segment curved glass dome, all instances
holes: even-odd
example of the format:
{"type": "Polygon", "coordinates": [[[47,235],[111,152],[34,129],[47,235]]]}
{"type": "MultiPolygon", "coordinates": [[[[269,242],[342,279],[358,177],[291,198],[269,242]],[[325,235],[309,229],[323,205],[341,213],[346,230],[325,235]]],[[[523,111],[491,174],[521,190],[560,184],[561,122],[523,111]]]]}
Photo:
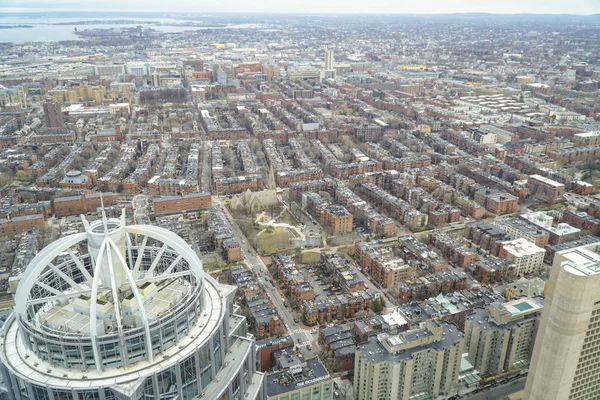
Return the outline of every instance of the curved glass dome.
{"type": "Polygon", "coordinates": [[[103,219],[89,223],[84,219],[85,232],[62,238],[42,250],[32,261],[22,277],[17,290],[15,311],[24,344],[41,359],[59,367],[85,370],[94,368],[99,372],[107,368],[124,367],[143,360],[152,362],[155,355],[174,345],[189,332],[203,312],[204,273],[199,259],[186,242],[173,232],[154,226],[138,225],[126,226],[124,212],[120,219],[103,219]]]}

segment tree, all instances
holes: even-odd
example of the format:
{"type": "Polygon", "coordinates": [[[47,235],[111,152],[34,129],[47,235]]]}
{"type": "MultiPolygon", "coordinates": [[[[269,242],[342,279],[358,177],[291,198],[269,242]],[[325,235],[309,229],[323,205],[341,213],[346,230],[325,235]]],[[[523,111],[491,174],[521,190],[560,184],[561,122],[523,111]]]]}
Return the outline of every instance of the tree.
{"type": "Polygon", "coordinates": [[[27,179],[26,174],[24,170],[18,170],[15,175],[17,179],[19,179],[21,181],[25,181],[27,179]]]}
{"type": "Polygon", "coordinates": [[[11,179],[7,174],[1,173],[0,174],[0,186],[4,186],[9,183],[11,179]]]}
{"type": "Polygon", "coordinates": [[[372,303],[371,308],[375,313],[381,312],[383,309],[380,299],[377,299],[372,303]]]}
{"type": "Polygon", "coordinates": [[[85,160],[89,160],[94,154],[94,151],[90,148],[92,147],[87,147],[82,151],[82,155],[85,160]]]}
{"type": "Polygon", "coordinates": [[[256,163],[260,166],[264,166],[265,164],[265,160],[266,160],[264,152],[259,150],[255,152],[255,159],[256,163]]]}
{"type": "Polygon", "coordinates": [[[73,170],[74,169],[80,170],[83,166],[84,165],[84,161],[83,157],[79,156],[76,156],[73,161],[71,166],[73,170]]]}

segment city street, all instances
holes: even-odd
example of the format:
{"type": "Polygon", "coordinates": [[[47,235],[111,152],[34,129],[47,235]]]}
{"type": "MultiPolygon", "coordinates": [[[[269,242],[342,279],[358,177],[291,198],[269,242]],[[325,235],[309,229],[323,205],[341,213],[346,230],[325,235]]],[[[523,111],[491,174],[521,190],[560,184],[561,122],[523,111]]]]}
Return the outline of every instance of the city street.
{"type": "Polygon", "coordinates": [[[508,383],[477,393],[469,395],[463,396],[462,399],[469,400],[500,400],[507,396],[522,390],[525,388],[526,381],[527,377],[523,375],[523,377],[508,383]]]}
{"type": "MultiPolygon", "coordinates": [[[[294,318],[290,309],[285,307],[283,303],[285,298],[277,288],[261,278],[266,292],[276,309],[284,324],[305,358],[313,357],[315,353],[314,347],[309,351],[307,346],[317,337],[309,331],[302,328],[298,323],[294,322],[294,318]],[[297,343],[299,339],[302,343],[297,343]]],[[[270,276],[267,267],[245,236],[236,224],[232,224],[232,217],[226,207],[223,207],[223,200],[213,196],[213,200],[216,209],[223,210],[226,217],[225,222],[232,231],[241,247],[242,252],[249,266],[255,273],[262,272],[263,276],[270,276]]]]}

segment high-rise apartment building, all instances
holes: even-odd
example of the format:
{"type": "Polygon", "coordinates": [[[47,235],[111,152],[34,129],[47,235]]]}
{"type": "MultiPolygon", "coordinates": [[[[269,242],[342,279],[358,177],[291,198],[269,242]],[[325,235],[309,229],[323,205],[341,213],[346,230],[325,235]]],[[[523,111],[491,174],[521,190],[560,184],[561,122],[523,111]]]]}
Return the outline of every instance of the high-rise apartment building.
{"type": "Polygon", "coordinates": [[[333,70],[334,68],[334,51],[330,49],[327,49],[325,52],[325,70],[333,70]]]}
{"type": "Polygon", "coordinates": [[[465,324],[465,333],[466,351],[471,362],[482,377],[496,376],[506,372],[527,367],[531,358],[535,337],[539,323],[542,304],[535,299],[521,298],[505,303],[492,303],[487,310],[479,308],[467,317],[465,324]]]}
{"type": "Polygon", "coordinates": [[[108,76],[115,76],[127,73],[126,72],[126,68],[125,64],[109,64],[105,65],[93,65],[93,71],[95,75],[108,76]]]}
{"type": "Polygon", "coordinates": [[[520,276],[540,272],[543,267],[544,256],[546,251],[523,238],[519,238],[509,241],[503,242],[500,246],[498,257],[507,259],[515,265],[517,275],[520,276]]]}
{"type": "Polygon", "coordinates": [[[458,378],[464,345],[463,334],[454,324],[429,320],[424,328],[418,328],[397,334],[382,333],[370,337],[368,341],[359,345],[355,353],[354,386],[355,398],[363,400],[382,400],[389,399],[400,400],[436,398],[439,394],[457,390],[458,378]]]}
{"type": "Polygon", "coordinates": [[[61,109],[61,105],[56,102],[52,100],[46,100],[43,104],[44,119],[47,127],[60,127],[64,126],[64,118],[63,113],[61,109]]]}
{"type": "Polygon", "coordinates": [[[547,290],[546,297],[523,399],[532,400],[587,400],[600,398],[600,244],[595,243],[556,252],[547,290]]]}

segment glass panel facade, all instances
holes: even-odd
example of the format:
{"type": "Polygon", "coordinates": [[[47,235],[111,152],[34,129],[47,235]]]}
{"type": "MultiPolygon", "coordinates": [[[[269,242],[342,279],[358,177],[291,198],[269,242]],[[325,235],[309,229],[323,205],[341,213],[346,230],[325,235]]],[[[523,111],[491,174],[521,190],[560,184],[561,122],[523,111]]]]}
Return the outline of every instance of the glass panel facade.
{"type": "Polygon", "coordinates": [[[173,397],[177,394],[177,381],[175,373],[171,370],[167,370],[158,374],[158,388],[159,394],[161,399],[169,399],[173,397]]]}
{"type": "Polygon", "coordinates": [[[181,364],[180,371],[182,383],[182,396],[183,400],[191,399],[198,393],[197,388],[197,374],[195,361],[195,357],[193,355],[187,359],[181,364]]]}
{"type": "Polygon", "coordinates": [[[55,389],[52,391],[53,393],[54,400],[71,400],[74,398],[71,392],[72,391],[55,389]]]}

